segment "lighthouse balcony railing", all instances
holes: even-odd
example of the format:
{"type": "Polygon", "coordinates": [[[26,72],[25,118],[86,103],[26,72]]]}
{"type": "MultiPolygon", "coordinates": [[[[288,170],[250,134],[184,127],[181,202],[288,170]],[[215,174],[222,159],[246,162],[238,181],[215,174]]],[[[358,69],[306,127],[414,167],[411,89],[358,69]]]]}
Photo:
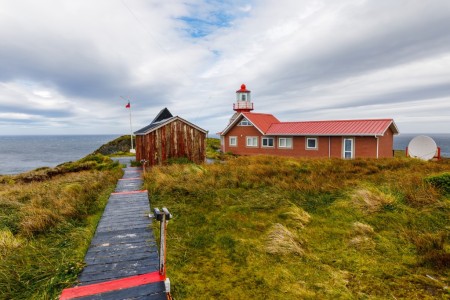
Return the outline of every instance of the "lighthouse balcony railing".
{"type": "Polygon", "coordinates": [[[233,108],[234,110],[247,109],[253,110],[253,103],[249,102],[238,102],[233,104],[233,108]]]}

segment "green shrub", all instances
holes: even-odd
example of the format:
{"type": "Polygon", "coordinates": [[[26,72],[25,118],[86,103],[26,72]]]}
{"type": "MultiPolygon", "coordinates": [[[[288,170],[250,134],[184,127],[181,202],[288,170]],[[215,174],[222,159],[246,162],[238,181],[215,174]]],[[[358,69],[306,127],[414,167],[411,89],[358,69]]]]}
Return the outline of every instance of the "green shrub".
{"type": "Polygon", "coordinates": [[[444,173],[439,175],[427,177],[425,180],[425,181],[434,186],[440,189],[446,193],[446,194],[450,194],[450,173],[444,173]]]}
{"type": "Polygon", "coordinates": [[[170,158],[167,160],[167,164],[169,165],[178,164],[192,164],[193,162],[186,157],[173,157],[175,158],[170,158]]]}
{"type": "Polygon", "coordinates": [[[142,163],[138,161],[134,160],[131,160],[130,162],[130,166],[133,167],[141,167],[142,165],[142,163]]]}

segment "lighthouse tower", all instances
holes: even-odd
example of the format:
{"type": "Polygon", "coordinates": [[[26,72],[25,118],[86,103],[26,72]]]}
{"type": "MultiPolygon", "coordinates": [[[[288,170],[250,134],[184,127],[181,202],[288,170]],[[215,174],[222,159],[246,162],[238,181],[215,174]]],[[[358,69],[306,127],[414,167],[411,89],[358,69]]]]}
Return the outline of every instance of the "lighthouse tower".
{"type": "Polygon", "coordinates": [[[230,123],[234,121],[239,114],[239,113],[244,112],[249,112],[253,110],[253,104],[251,101],[251,91],[247,89],[245,84],[242,84],[240,89],[236,91],[236,101],[233,105],[233,109],[235,112],[231,118],[230,123]]]}
{"type": "Polygon", "coordinates": [[[253,104],[251,101],[251,91],[246,89],[246,85],[242,84],[240,89],[236,91],[236,103],[233,104],[233,108],[236,112],[240,113],[241,112],[249,112],[253,110],[253,104]]]}

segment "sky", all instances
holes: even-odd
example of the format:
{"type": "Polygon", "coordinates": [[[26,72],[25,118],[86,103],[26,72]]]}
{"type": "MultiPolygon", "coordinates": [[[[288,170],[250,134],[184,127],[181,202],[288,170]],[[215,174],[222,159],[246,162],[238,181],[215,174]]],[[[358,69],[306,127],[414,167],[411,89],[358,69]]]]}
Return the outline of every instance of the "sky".
{"type": "Polygon", "coordinates": [[[13,0],[0,0],[0,135],[91,134],[126,134],[130,132],[129,110],[124,107],[130,100],[133,132],[149,124],[162,108],[167,107],[171,112],[207,130],[213,135],[226,127],[231,116],[236,91],[243,82],[252,93],[255,112],[274,114],[281,121],[333,120],[344,119],[393,118],[401,133],[450,133],[450,0],[330,0],[256,0],[252,1],[176,0],[13,0]]]}

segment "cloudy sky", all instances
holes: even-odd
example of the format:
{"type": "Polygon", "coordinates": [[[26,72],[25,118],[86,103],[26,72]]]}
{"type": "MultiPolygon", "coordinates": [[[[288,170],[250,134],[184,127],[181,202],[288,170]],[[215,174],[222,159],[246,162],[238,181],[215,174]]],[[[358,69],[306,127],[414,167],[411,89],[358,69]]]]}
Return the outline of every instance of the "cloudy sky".
{"type": "Polygon", "coordinates": [[[214,1],[210,0],[0,0],[0,135],[21,134],[124,134],[130,132],[126,98],[131,100],[134,131],[147,125],[162,108],[168,107],[170,111],[214,133],[224,129],[231,114],[236,91],[244,82],[251,91],[256,112],[272,113],[283,121],[378,118],[394,118],[402,133],[427,133],[450,132],[450,0],[329,0],[251,0],[214,1]]]}

